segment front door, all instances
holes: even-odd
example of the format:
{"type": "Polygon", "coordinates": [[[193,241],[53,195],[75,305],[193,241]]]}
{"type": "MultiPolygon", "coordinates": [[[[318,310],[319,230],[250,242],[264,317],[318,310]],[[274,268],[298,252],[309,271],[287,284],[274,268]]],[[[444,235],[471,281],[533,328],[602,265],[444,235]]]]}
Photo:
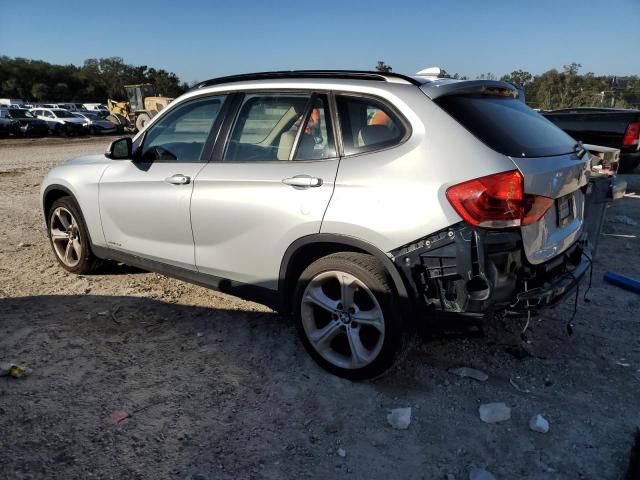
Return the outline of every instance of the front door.
{"type": "Polygon", "coordinates": [[[246,93],[241,103],[224,152],[203,168],[195,182],[191,209],[197,268],[201,272],[275,290],[281,261],[288,246],[299,237],[319,232],[323,216],[332,194],[339,161],[337,156],[326,95],[313,95],[309,92],[246,93]]]}
{"type": "Polygon", "coordinates": [[[135,160],[114,161],[106,170],[100,181],[99,195],[101,219],[105,238],[110,248],[187,269],[195,270],[194,246],[190,217],[190,204],[195,178],[205,165],[204,160],[212,131],[220,127],[216,120],[225,100],[225,96],[206,96],[188,100],[167,112],[145,132],[143,142],[134,156],[135,160]]]}

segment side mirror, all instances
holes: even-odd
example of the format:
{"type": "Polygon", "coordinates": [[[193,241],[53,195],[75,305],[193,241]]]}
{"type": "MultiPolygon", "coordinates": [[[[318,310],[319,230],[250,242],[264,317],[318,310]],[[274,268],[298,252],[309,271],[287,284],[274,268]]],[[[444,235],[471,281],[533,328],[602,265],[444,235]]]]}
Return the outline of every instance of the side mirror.
{"type": "Polygon", "coordinates": [[[112,141],[105,153],[106,158],[117,160],[122,160],[131,159],[132,155],[132,142],[131,138],[127,137],[112,141]]]}

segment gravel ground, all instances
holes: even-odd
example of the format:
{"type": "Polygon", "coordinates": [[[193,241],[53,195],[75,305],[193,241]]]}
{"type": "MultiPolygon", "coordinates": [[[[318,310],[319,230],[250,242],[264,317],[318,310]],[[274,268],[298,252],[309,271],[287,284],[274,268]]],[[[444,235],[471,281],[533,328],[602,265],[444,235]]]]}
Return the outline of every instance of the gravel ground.
{"type": "MultiPolygon", "coordinates": [[[[610,209],[593,274],[592,303],[579,302],[574,336],[568,337],[563,326],[572,313],[573,300],[534,318],[529,335],[531,356],[522,356],[511,332],[522,326],[521,320],[492,324],[483,334],[471,325],[450,321],[423,334],[407,360],[391,373],[373,382],[353,383],[325,374],[305,353],[289,320],[264,307],[155,274],[117,266],[98,276],[71,276],[57,266],[45,236],[38,200],[39,184],[47,169],[75,155],[104,152],[110,138],[0,140],[0,361],[15,361],[34,370],[25,378],[0,377],[0,479],[236,479],[240,478],[467,479],[473,466],[488,469],[499,479],[621,479],[627,467],[634,431],[640,423],[640,339],[638,335],[640,297],[602,282],[602,275],[607,269],[640,278],[638,255],[640,227],[616,220],[616,214],[640,220],[640,195],[630,195],[610,209]],[[478,406],[487,402],[504,402],[512,408],[510,421],[487,425],[479,419],[478,406]],[[392,430],[385,419],[390,408],[413,407],[409,430],[392,430]],[[486,383],[456,376],[447,371],[456,366],[476,367],[490,375],[486,383]],[[532,432],[527,425],[534,414],[543,414],[551,424],[549,434],[532,432]],[[130,417],[115,423],[109,417],[117,411],[127,411],[130,417]]],[[[640,192],[640,178],[631,174],[629,191],[640,192]]]]}

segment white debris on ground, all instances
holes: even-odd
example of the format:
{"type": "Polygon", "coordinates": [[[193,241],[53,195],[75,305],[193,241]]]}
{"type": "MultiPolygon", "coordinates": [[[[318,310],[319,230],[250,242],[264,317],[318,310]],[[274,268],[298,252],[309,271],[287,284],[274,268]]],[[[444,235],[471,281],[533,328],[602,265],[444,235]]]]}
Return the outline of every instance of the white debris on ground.
{"type": "Polygon", "coordinates": [[[529,426],[532,431],[543,433],[547,433],[549,430],[549,423],[542,415],[538,414],[530,418],[529,426]]]}
{"type": "Polygon", "coordinates": [[[480,419],[486,423],[495,423],[505,421],[510,419],[511,415],[511,409],[505,404],[500,402],[498,403],[492,403],[484,404],[480,405],[479,410],[480,419]]]}
{"type": "Polygon", "coordinates": [[[460,377],[467,378],[471,378],[481,382],[488,380],[488,375],[484,372],[473,368],[467,367],[458,367],[460,368],[450,369],[449,372],[460,377]]]}
{"type": "Polygon", "coordinates": [[[397,429],[404,430],[408,428],[411,421],[411,407],[402,408],[392,409],[390,414],[387,415],[387,419],[389,423],[393,428],[397,429]]]}
{"type": "Polygon", "coordinates": [[[343,448],[339,448],[337,451],[337,455],[344,458],[345,456],[346,458],[346,452],[343,448]]]}
{"type": "Polygon", "coordinates": [[[496,480],[496,477],[492,474],[486,470],[481,468],[473,468],[469,473],[469,480],[496,480]]]}

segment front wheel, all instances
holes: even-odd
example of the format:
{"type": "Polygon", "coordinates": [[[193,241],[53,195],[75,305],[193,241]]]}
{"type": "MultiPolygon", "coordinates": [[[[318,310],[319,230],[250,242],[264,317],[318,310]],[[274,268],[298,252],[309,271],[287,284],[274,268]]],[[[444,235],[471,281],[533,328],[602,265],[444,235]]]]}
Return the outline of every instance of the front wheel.
{"type": "Polygon", "coordinates": [[[59,199],[54,202],[48,214],[48,232],[51,245],[58,261],[64,269],[72,273],[81,274],[91,273],[97,269],[101,262],[91,251],[89,237],[86,226],[75,201],[71,197],[67,196],[59,199]]]}
{"type": "Polygon", "coordinates": [[[322,258],[314,262],[302,273],[296,289],[294,311],[296,326],[306,349],[315,361],[326,370],[339,376],[353,380],[361,380],[378,376],[393,366],[407,351],[411,338],[409,325],[404,322],[398,307],[397,295],[391,285],[388,274],[381,262],[369,255],[352,252],[340,252],[322,258]]]}

